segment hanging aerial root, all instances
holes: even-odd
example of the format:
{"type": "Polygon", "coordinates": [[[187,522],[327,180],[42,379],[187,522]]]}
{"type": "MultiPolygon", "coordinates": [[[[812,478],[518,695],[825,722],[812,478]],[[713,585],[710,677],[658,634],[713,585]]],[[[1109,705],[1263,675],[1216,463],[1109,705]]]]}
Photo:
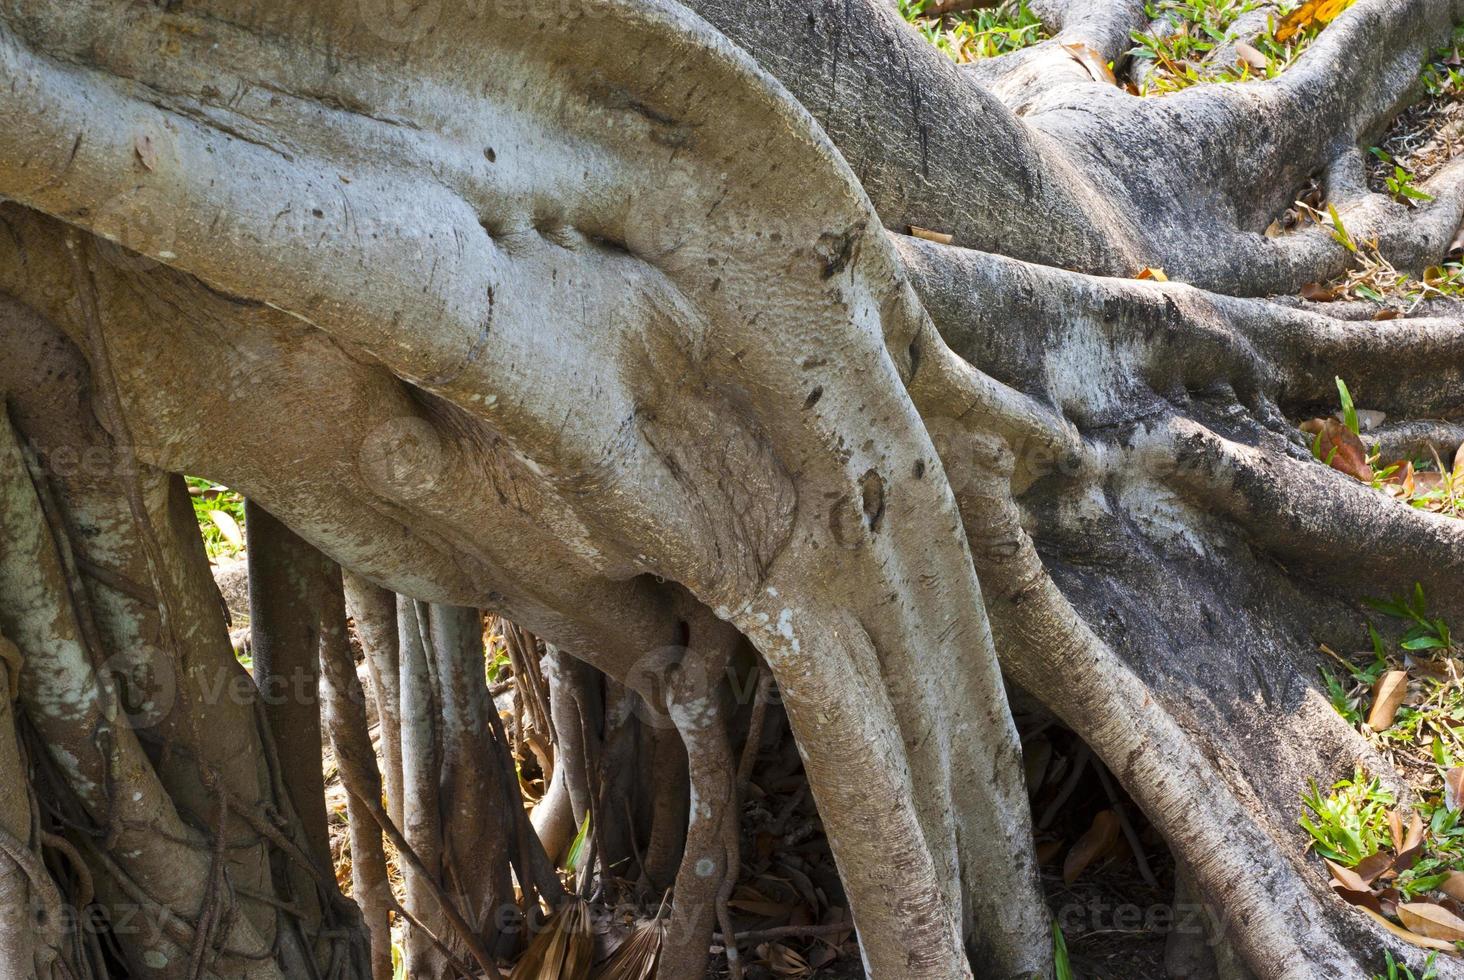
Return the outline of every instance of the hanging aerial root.
{"type": "Polygon", "coordinates": [[[1096,751],[1165,838],[1176,855],[1194,868],[1208,903],[1226,920],[1247,923],[1235,938],[1252,969],[1269,976],[1318,979],[1353,974],[1359,968],[1342,954],[1316,901],[1213,764],[1121,658],[1093,633],[1048,576],[1007,490],[1013,459],[1005,445],[989,440],[984,458],[989,479],[974,482],[961,496],[962,512],[1004,665],[1014,680],[1053,710],[1096,751]]]}
{"type": "MultiPolygon", "coordinates": [[[[337,748],[342,778],[359,811],[369,815],[397,850],[404,863],[410,868],[483,973],[492,980],[502,977],[493,960],[445,891],[383,807],[380,775],[369,739],[362,740],[361,735],[367,731],[364,700],[348,645],[334,642],[321,646],[323,676],[328,679],[332,692],[340,692],[341,696],[333,696],[328,704],[333,732],[339,731],[344,738],[337,748]]],[[[438,942],[427,930],[427,941],[436,948],[438,942]]]]}
{"type": "MultiPolygon", "coordinates": [[[[112,678],[93,667],[98,651],[89,650],[78,622],[55,545],[8,420],[0,419],[0,524],[5,536],[0,552],[0,596],[0,626],[24,654],[28,666],[21,674],[21,704],[95,826],[103,830],[117,857],[114,876],[148,882],[147,902],[176,915],[176,910],[202,911],[208,902],[211,860],[206,840],[182,821],[131,727],[119,724],[112,678]],[[119,790],[120,773],[128,773],[127,791],[119,790]]],[[[219,946],[240,959],[241,975],[252,980],[279,980],[268,943],[245,917],[234,917],[219,946]]],[[[171,937],[179,946],[160,938],[167,962],[185,963],[195,932],[187,927],[171,937]]],[[[143,950],[129,950],[137,977],[170,976],[144,961],[143,950]]]]}
{"type": "MultiPolygon", "coordinates": [[[[671,919],[661,967],[666,976],[691,976],[703,969],[727,883],[736,879],[739,859],[739,813],[736,800],[737,764],[732,755],[724,700],[726,668],[741,638],[737,631],[705,612],[691,622],[690,645],[680,660],[671,666],[667,684],[667,711],[686,748],[692,797],[684,852],[676,878],[671,919]]],[[[735,941],[728,941],[727,953],[734,975],[740,976],[741,968],[735,941]]]]}
{"type": "Polygon", "coordinates": [[[392,980],[392,940],[389,914],[396,903],[391,891],[381,829],[361,801],[363,794],[382,793],[375,751],[371,741],[365,709],[365,696],[356,673],[347,630],[347,617],[339,569],[334,571],[321,608],[320,697],[324,724],[336,759],[349,758],[350,763],[339,767],[347,787],[347,816],[349,825],[352,881],[352,897],[360,909],[370,940],[370,980],[392,980]],[[377,779],[362,778],[363,773],[378,773],[377,779]]]}

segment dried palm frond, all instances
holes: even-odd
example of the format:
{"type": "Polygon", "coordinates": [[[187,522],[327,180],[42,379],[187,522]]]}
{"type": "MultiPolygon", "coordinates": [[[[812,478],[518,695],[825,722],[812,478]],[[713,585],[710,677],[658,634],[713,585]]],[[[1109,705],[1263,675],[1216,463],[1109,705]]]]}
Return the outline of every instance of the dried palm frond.
{"type": "Polygon", "coordinates": [[[543,930],[533,940],[514,968],[509,980],[588,980],[593,954],[593,938],[588,907],[585,902],[572,897],[562,905],[543,930]]]}
{"type": "Polygon", "coordinates": [[[655,973],[665,936],[665,920],[657,918],[638,922],[630,935],[602,966],[596,974],[594,980],[651,980],[655,973]]]}

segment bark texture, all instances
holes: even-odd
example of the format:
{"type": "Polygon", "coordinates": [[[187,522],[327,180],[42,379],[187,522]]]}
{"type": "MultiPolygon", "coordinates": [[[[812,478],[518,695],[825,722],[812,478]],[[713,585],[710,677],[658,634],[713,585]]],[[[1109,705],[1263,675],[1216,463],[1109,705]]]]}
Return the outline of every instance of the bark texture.
{"type": "MultiPolygon", "coordinates": [[[[1354,180],[1364,145],[1406,100],[1425,56],[1449,39],[1464,0],[1358,0],[1278,79],[1140,99],[1078,71],[1060,45],[1081,42],[1115,58],[1144,16],[1141,3],[1047,2],[1052,42],[967,70],[925,45],[884,0],[587,0],[571,5],[190,0],[168,3],[0,1],[0,279],[4,390],[35,405],[24,437],[136,455],[122,513],[89,512],[85,485],[61,489],[80,517],[121,527],[105,551],[73,559],[22,463],[1,470],[0,629],[23,655],[19,701],[92,828],[99,892],[135,891],[182,922],[135,951],[137,976],[178,977],[211,949],[221,978],[294,976],[290,955],[369,976],[363,932],[322,886],[317,937],[301,904],[315,813],[285,843],[228,849],[229,800],[294,797],[245,711],[224,718],[251,749],[234,771],[183,709],[164,720],[175,756],[110,723],[141,665],[96,669],[123,629],[157,622],[168,664],[215,656],[220,625],[189,590],[167,473],[203,474],[233,487],[342,567],[383,732],[386,807],[363,760],[352,799],[412,855],[410,960],[424,977],[485,956],[487,910],[511,896],[509,875],[554,890],[504,764],[506,742],[474,657],[479,609],[512,619],[593,672],[549,658],[555,784],[575,822],[602,804],[605,767],[632,739],[675,780],[619,832],[596,820],[598,855],[646,848],[640,876],[673,892],[671,974],[693,975],[736,856],[736,777],[724,667],[750,643],[775,676],[849,897],[868,975],[884,979],[1045,975],[1053,964],[1004,672],[1088,741],[1162,833],[1248,969],[1266,976],[1360,976],[1397,942],[1358,921],[1307,867],[1295,803],[1307,780],[1366,751],[1319,693],[1315,645],[1356,635],[1356,599],[1424,584],[1440,614],[1464,612],[1464,524],[1404,507],[1314,462],[1292,420],[1330,400],[1334,375],[1402,423],[1386,439],[1459,438],[1464,409],[1464,316],[1453,308],[1377,323],[1265,297],[1343,272],[1350,255],[1324,228],[1262,234],[1315,173],[1351,228],[1405,268],[1438,262],[1464,214],[1464,171],[1446,167],[1425,185],[1436,199],[1412,212],[1354,180]],[[222,915],[214,883],[251,873],[308,924],[283,931],[272,905],[222,915]],[[76,582],[109,611],[108,561],[149,611],[87,613],[76,582]],[[97,392],[98,408],[54,432],[58,384],[97,392]],[[30,390],[14,365],[64,365],[64,381],[30,390]],[[463,880],[452,869],[492,847],[493,873],[463,880]],[[136,795],[108,793],[117,766],[142,773],[136,795]],[[904,236],[911,225],[951,233],[949,247],[904,236]],[[622,725],[634,705],[671,725],[622,725]],[[1178,283],[1126,279],[1159,265],[1178,283]]],[[[342,757],[366,748],[339,637],[327,643],[328,732],[342,757]]]]}

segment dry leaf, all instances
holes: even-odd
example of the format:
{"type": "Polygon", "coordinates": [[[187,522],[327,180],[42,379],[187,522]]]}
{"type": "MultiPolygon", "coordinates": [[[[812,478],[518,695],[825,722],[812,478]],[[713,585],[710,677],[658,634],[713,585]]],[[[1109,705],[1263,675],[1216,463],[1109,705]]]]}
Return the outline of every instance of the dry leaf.
{"type": "Polygon", "coordinates": [[[1392,868],[1395,861],[1394,855],[1386,851],[1380,851],[1358,863],[1352,870],[1361,880],[1369,886],[1380,876],[1392,868]]]}
{"type": "Polygon", "coordinates": [[[1169,279],[1162,268],[1158,267],[1145,267],[1136,274],[1135,279],[1140,280],[1150,280],[1160,282],[1168,282],[1169,279]]]}
{"type": "Polygon", "coordinates": [[[1464,767],[1454,767],[1447,771],[1444,778],[1444,800],[1448,809],[1457,810],[1461,809],[1461,799],[1464,799],[1464,767]]]}
{"type": "Polygon", "coordinates": [[[1099,52],[1087,44],[1079,43],[1063,43],[1063,47],[1078,63],[1082,65],[1094,81],[1117,85],[1117,81],[1113,72],[1099,52]]]}
{"type": "Polygon", "coordinates": [[[1064,863],[1063,876],[1065,883],[1070,884],[1077,879],[1092,862],[1111,848],[1118,838],[1121,828],[1120,822],[1114,811],[1105,809],[1096,814],[1090,827],[1070,850],[1064,863]]]}
{"type": "Polygon", "coordinates": [[[1388,814],[1390,833],[1393,843],[1394,852],[1401,852],[1404,848],[1404,837],[1400,812],[1394,807],[1388,814]]]}
{"type": "Polygon", "coordinates": [[[1320,436],[1315,445],[1320,457],[1333,468],[1365,483],[1372,483],[1374,474],[1367,462],[1367,451],[1359,436],[1353,433],[1342,423],[1330,418],[1309,420],[1301,425],[1302,430],[1314,436],[1320,436]]]}
{"type": "Polygon", "coordinates": [[[1398,905],[1398,915],[1404,926],[1414,932],[1427,937],[1452,942],[1464,940],[1464,920],[1436,904],[1430,903],[1407,903],[1398,905]]]}
{"type": "Polygon", "coordinates": [[[1370,891],[1368,883],[1358,874],[1353,870],[1344,867],[1330,860],[1324,858],[1325,863],[1332,875],[1334,882],[1350,890],[1359,891],[1370,891]]]}
{"type": "Polygon", "coordinates": [[[1399,318],[1401,315],[1400,311],[1392,308],[1383,308],[1374,313],[1371,319],[1375,321],[1385,321],[1399,318]]]}
{"type": "Polygon", "coordinates": [[[1448,942],[1423,936],[1403,928],[1373,910],[1366,908],[1362,908],[1363,912],[1371,917],[1394,936],[1421,948],[1455,952],[1454,944],[1448,942]]]}
{"type": "Polygon", "coordinates": [[[245,543],[242,531],[234,517],[226,511],[220,510],[209,510],[208,515],[221,534],[233,547],[242,549],[245,543]]]}
{"type": "Polygon", "coordinates": [[[1410,869],[1422,854],[1424,835],[1424,825],[1420,815],[1416,811],[1411,815],[1409,827],[1401,848],[1394,862],[1394,869],[1401,872],[1410,869]]]}
{"type": "Polygon", "coordinates": [[[653,980],[666,932],[664,920],[655,919],[637,922],[631,934],[616,950],[594,975],[594,980],[653,980]]]}
{"type": "Polygon", "coordinates": [[[1376,732],[1381,732],[1391,727],[1398,711],[1407,695],[1408,675],[1406,671],[1392,670],[1384,673],[1375,684],[1373,690],[1373,704],[1366,721],[1369,728],[1376,732]]]}
{"type": "Polygon", "coordinates": [[[1264,71],[1269,67],[1269,62],[1265,55],[1253,46],[1244,42],[1240,42],[1235,45],[1238,63],[1244,64],[1258,71],[1264,71]]]}
{"type": "Polygon", "coordinates": [[[911,225],[910,230],[910,236],[939,244],[950,245],[954,243],[954,235],[911,225]]]}
{"type": "Polygon", "coordinates": [[[1275,38],[1278,43],[1286,43],[1300,33],[1317,24],[1327,24],[1349,6],[1352,0],[1310,0],[1282,19],[1275,32],[1275,38]]]}
{"type": "Polygon", "coordinates": [[[1457,871],[1450,871],[1447,878],[1440,885],[1438,889],[1456,901],[1464,901],[1464,873],[1457,871]]]}
{"type": "Polygon", "coordinates": [[[780,977],[808,977],[812,971],[806,960],[795,951],[777,942],[773,942],[758,947],[758,952],[774,975],[780,977]]]}
{"type": "Polygon", "coordinates": [[[514,968],[509,980],[587,980],[592,962],[594,941],[587,905],[580,899],[570,899],[555,915],[544,930],[535,937],[514,968]]]}
{"type": "Polygon", "coordinates": [[[1336,300],[1340,294],[1336,289],[1314,282],[1303,284],[1300,293],[1303,299],[1314,302],[1330,302],[1336,300]]]}

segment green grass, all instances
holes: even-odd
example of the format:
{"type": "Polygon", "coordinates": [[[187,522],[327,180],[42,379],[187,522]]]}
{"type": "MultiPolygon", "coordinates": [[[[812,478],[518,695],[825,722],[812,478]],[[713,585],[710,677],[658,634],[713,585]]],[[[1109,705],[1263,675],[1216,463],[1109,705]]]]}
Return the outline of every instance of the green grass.
{"type": "Polygon", "coordinates": [[[966,63],[1022,49],[1049,37],[1038,19],[1023,0],[1003,4],[999,7],[934,17],[927,17],[923,11],[934,5],[932,0],[899,0],[899,12],[931,43],[958,63],[966,63]]]}
{"type": "Polygon", "coordinates": [[[1168,33],[1132,32],[1135,46],[1129,53],[1132,58],[1154,62],[1157,66],[1138,93],[1142,95],[1163,95],[1203,83],[1229,83],[1274,77],[1291,64],[1326,25],[1314,22],[1283,42],[1276,39],[1278,30],[1287,15],[1303,5],[1299,1],[1282,4],[1279,17],[1268,17],[1267,28],[1255,37],[1241,36],[1234,28],[1241,17],[1263,6],[1260,0],[1158,0],[1145,5],[1151,21],[1167,15],[1176,28],[1168,33]],[[1264,67],[1241,61],[1215,63],[1210,56],[1216,49],[1235,42],[1250,44],[1264,60],[1264,67]]]}
{"type": "Polygon", "coordinates": [[[236,557],[243,553],[242,534],[245,522],[243,495],[199,477],[186,477],[192,503],[209,558],[213,560],[236,557]]]}
{"type": "Polygon", "coordinates": [[[1371,980],[1435,980],[1436,976],[1435,959],[1437,954],[1430,953],[1425,963],[1423,974],[1416,974],[1405,964],[1399,964],[1393,958],[1392,953],[1385,950],[1386,972],[1382,974],[1375,974],[1371,980]]]}
{"type": "Polygon", "coordinates": [[[1298,823],[1312,838],[1312,848],[1322,856],[1350,868],[1392,843],[1387,814],[1396,801],[1391,792],[1382,787],[1378,778],[1368,778],[1359,767],[1351,779],[1345,779],[1334,784],[1330,793],[1323,793],[1313,781],[1311,791],[1302,797],[1304,811],[1298,823]]]}
{"type": "MultiPolygon", "coordinates": [[[[1457,653],[1448,624],[1430,613],[1424,589],[1417,585],[1407,596],[1366,600],[1368,607],[1399,624],[1386,641],[1378,628],[1368,625],[1372,651],[1349,660],[1333,654],[1346,668],[1343,676],[1324,668],[1323,675],[1331,703],[1351,726],[1360,726],[1374,684],[1387,670],[1408,670],[1410,695],[1388,728],[1374,734],[1363,730],[1379,749],[1409,762],[1416,803],[1411,807],[1423,824],[1422,852],[1416,861],[1389,883],[1407,901],[1429,898],[1453,872],[1464,871],[1464,814],[1448,807],[1443,775],[1464,761],[1464,678],[1459,677],[1457,653]]],[[[1358,767],[1351,778],[1342,780],[1324,792],[1314,783],[1302,797],[1301,827],[1311,836],[1311,848],[1321,856],[1349,868],[1379,852],[1393,847],[1389,816],[1397,804],[1393,793],[1358,767]]],[[[1390,971],[1389,978],[1406,976],[1390,971]]],[[[1398,814],[1407,823],[1407,813],[1398,814]]]]}

